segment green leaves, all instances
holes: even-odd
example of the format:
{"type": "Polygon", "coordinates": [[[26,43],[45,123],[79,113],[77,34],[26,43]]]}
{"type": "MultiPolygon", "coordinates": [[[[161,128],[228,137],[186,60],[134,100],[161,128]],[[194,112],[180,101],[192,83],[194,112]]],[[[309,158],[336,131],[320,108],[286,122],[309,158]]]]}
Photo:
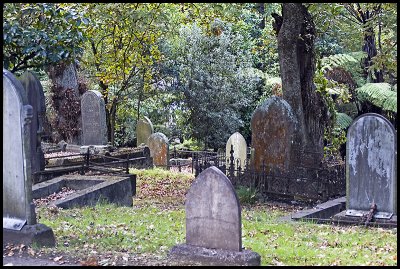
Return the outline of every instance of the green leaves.
{"type": "Polygon", "coordinates": [[[355,90],[358,94],[358,98],[362,101],[368,101],[377,106],[387,111],[391,111],[397,113],[397,91],[393,91],[391,85],[387,83],[368,83],[355,90]]]}

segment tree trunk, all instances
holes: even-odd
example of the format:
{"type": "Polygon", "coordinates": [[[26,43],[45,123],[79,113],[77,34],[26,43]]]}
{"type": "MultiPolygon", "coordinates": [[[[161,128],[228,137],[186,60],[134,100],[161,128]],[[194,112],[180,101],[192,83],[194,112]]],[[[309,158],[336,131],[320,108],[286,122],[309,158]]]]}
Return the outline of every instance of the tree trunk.
{"type": "Polygon", "coordinates": [[[110,131],[109,137],[109,141],[110,141],[112,146],[114,146],[115,131],[116,113],[117,109],[117,105],[116,98],[114,98],[112,102],[111,108],[110,111],[110,116],[109,120],[110,124],[109,133],[110,131]]]}
{"type": "MultiPolygon", "coordinates": [[[[367,57],[364,61],[364,73],[365,77],[368,77],[369,73],[368,69],[373,63],[371,59],[377,55],[377,49],[375,39],[375,34],[373,28],[369,28],[365,31],[364,42],[363,51],[367,53],[367,57]]],[[[384,82],[383,75],[382,71],[374,71],[374,73],[375,77],[372,77],[372,82],[377,83],[384,82]]]]}
{"type": "Polygon", "coordinates": [[[64,140],[68,143],[80,144],[80,136],[79,131],[81,128],[80,105],[80,99],[79,86],[76,68],[74,63],[61,63],[49,67],[47,72],[52,84],[51,88],[52,94],[53,107],[56,113],[55,117],[51,122],[53,133],[51,134],[53,142],[59,142],[60,140],[64,140]],[[72,104],[71,102],[79,102],[79,105],[74,106],[74,109],[70,109],[72,104]]]}
{"type": "Polygon", "coordinates": [[[315,26],[310,15],[305,7],[299,3],[283,3],[282,10],[282,24],[276,20],[276,25],[281,27],[277,29],[278,35],[278,50],[282,83],[283,98],[290,104],[298,121],[298,128],[295,135],[294,148],[296,149],[294,153],[301,163],[308,166],[319,166],[323,156],[323,150],[324,146],[323,141],[325,127],[329,121],[328,110],[324,100],[316,91],[316,87],[313,81],[315,70],[315,55],[314,50],[315,30],[315,26]]]}

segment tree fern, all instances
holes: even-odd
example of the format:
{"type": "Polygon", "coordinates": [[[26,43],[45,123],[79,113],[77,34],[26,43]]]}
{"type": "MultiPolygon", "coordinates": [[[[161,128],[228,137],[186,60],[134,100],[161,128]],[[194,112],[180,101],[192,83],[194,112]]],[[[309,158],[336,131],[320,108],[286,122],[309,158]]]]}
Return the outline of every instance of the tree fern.
{"type": "Polygon", "coordinates": [[[356,89],[357,94],[360,101],[368,101],[376,106],[381,108],[384,110],[393,112],[397,113],[397,90],[397,86],[392,88],[391,84],[385,83],[367,83],[361,87],[356,89]]]}
{"type": "Polygon", "coordinates": [[[353,62],[355,63],[360,62],[363,57],[365,57],[365,53],[360,51],[361,52],[355,52],[343,54],[337,54],[328,56],[321,59],[321,69],[325,71],[327,70],[331,70],[335,67],[346,67],[346,64],[353,62]]]}
{"type": "Polygon", "coordinates": [[[336,113],[336,119],[335,128],[344,129],[348,128],[352,122],[353,120],[352,118],[345,113],[336,113]]]}

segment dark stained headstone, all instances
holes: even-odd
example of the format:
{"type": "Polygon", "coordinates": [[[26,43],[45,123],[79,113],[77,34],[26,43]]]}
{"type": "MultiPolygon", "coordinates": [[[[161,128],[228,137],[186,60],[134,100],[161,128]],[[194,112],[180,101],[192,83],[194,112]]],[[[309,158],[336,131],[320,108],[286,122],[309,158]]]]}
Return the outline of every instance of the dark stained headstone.
{"type": "Polygon", "coordinates": [[[351,215],[351,211],[369,211],[372,203],[377,204],[377,211],[397,214],[397,168],[396,164],[397,152],[397,145],[396,132],[391,123],[381,115],[373,113],[366,113],[357,118],[348,129],[346,149],[346,170],[347,200],[346,207],[349,214],[351,215]]]}
{"type": "Polygon", "coordinates": [[[36,172],[41,171],[45,169],[45,164],[44,155],[43,151],[41,147],[41,136],[43,132],[43,126],[45,118],[46,109],[45,104],[45,98],[42,85],[34,73],[27,71],[19,78],[25,89],[28,101],[28,104],[32,106],[33,110],[33,114],[32,121],[30,127],[31,149],[31,173],[33,174],[36,172]]]}
{"type": "Polygon", "coordinates": [[[143,144],[147,145],[148,139],[150,136],[154,131],[153,125],[149,118],[145,116],[143,116],[143,118],[138,121],[136,129],[137,139],[137,146],[139,146],[142,144],[143,144]]]}
{"type": "Polygon", "coordinates": [[[147,144],[150,150],[150,155],[153,159],[153,164],[156,166],[166,166],[168,165],[169,157],[169,146],[168,139],[163,133],[157,132],[158,133],[154,133],[149,136],[147,144]]]}
{"type": "Polygon", "coordinates": [[[194,246],[227,250],[238,251],[242,251],[241,224],[241,210],[238,198],[233,186],[225,174],[215,167],[211,166],[198,175],[187,194],[185,207],[186,211],[186,244],[194,246]]]}
{"type": "Polygon", "coordinates": [[[19,230],[26,224],[36,224],[36,220],[34,208],[32,201],[31,160],[30,162],[30,125],[32,117],[32,106],[28,105],[28,102],[24,88],[14,75],[3,68],[3,228],[19,230]]]}
{"type": "Polygon", "coordinates": [[[269,171],[275,169],[286,172],[294,165],[291,162],[291,153],[294,136],[297,126],[297,121],[290,106],[286,101],[279,97],[274,96],[269,98],[260,106],[253,113],[251,121],[252,139],[252,147],[254,150],[254,154],[252,157],[252,166],[258,171],[262,171],[262,165],[265,164],[265,171],[269,171]]]}
{"type": "Polygon", "coordinates": [[[93,90],[89,90],[82,95],[81,100],[82,127],[82,145],[103,145],[107,144],[107,131],[105,110],[105,106],[103,98],[100,92],[93,90]]]}

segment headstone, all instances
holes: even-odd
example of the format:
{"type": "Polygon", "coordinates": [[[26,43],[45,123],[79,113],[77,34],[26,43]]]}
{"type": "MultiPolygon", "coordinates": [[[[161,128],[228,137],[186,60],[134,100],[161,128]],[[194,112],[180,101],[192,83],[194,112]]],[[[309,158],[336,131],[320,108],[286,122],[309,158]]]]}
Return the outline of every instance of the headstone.
{"type": "Polygon", "coordinates": [[[376,203],[378,212],[375,217],[389,218],[391,214],[397,214],[397,194],[396,190],[397,180],[397,168],[396,164],[397,152],[397,147],[396,132],[391,123],[381,115],[373,113],[366,113],[357,118],[348,129],[346,149],[346,177],[347,193],[346,214],[351,215],[357,215],[361,211],[369,211],[372,203],[376,203]]]}
{"type": "Polygon", "coordinates": [[[28,104],[28,99],[25,90],[20,81],[16,79],[12,73],[3,68],[3,245],[8,243],[19,244],[35,244],[39,246],[55,246],[55,238],[52,229],[42,224],[36,222],[35,210],[32,198],[32,183],[30,147],[31,139],[30,125],[33,115],[32,110],[32,106],[28,104]]]}
{"type": "Polygon", "coordinates": [[[3,69],[3,225],[10,223],[10,219],[15,219],[12,227],[6,227],[13,229],[21,229],[25,223],[30,224],[35,224],[36,220],[34,208],[31,195],[32,191],[30,151],[30,125],[32,118],[32,106],[28,102],[24,88],[14,75],[8,71],[3,69]]]}
{"type": "Polygon", "coordinates": [[[93,90],[89,90],[82,95],[81,100],[82,127],[82,145],[103,145],[107,144],[107,130],[106,121],[105,106],[103,98],[100,92],[93,90]]]}
{"type": "Polygon", "coordinates": [[[259,254],[247,250],[243,250],[242,245],[241,222],[241,207],[236,193],[233,186],[224,173],[213,165],[205,170],[196,178],[186,196],[185,211],[186,209],[186,244],[175,246],[170,252],[170,256],[176,259],[199,261],[203,263],[215,265],[260,265],[260,258],[259,254]]]}
{"type": "Polygon", "coordinates": [[[279,97],[274,96],[269,98],[260,106],[253,113],[251,121],[252,139],[252,147],[254,150],[254,155],[252,165],[257,171],[262,171],[262,165],[265,164],[265,171],[269,171],[275,169],[285,172],[289,171],[292,166],[291,157],[292,146],[295,132],[297,125],[297,121],[291,107],[286,101],[279,97]]]}
{"type": "Polygon", "coordinates": [[[154,133],[149,136],[147,144],[150,150],[150,155],[153,159],[153,164],[156,166],[165,166],[165,168],[168,164],[169,158],[169,148],[168,139],[163,133],[157,132],[158,133],[154,133]]]}
{"type": "Polygon", "coordinates": [[[232,144],[233,146],[233,150],[234,150],[233,154],[234,160],[234,169],[236,170],[238,169],[237,164],[239,160],[239,164],[242,170],[245,168],[245,164],[247,156],[247,144],[244,138],[239,132],[236,132],[230,136],[226,144],[226,158],[230,158],[231,154],[230,153],[232,144]]]}
{"type": "Polygon", "coordinates": [[[43,133],[43,126],[45,118],[46,109],[45,104],[45,98],[42,85],[39,80],[32,72],[26,71],[19,79],[24,87],[27,95],[28,100],[28,104],[32,106],[33,110],[32,122],[30,126],[31,162],[31,171],[32,175],[36,172],[41,171],[45,169],[45,162],[44,155],[43,151],[41,147],[41,136],[43,133]]]}
{"type": "Polygon", "coordinates": [[[136,129],[137,139],[137,146],[139,146],[142,144],[147,144],[149,136],[154,132],[153,125],[149,118],[145,116],[143,116],[143,118],[138,121],[136,129]]]}

